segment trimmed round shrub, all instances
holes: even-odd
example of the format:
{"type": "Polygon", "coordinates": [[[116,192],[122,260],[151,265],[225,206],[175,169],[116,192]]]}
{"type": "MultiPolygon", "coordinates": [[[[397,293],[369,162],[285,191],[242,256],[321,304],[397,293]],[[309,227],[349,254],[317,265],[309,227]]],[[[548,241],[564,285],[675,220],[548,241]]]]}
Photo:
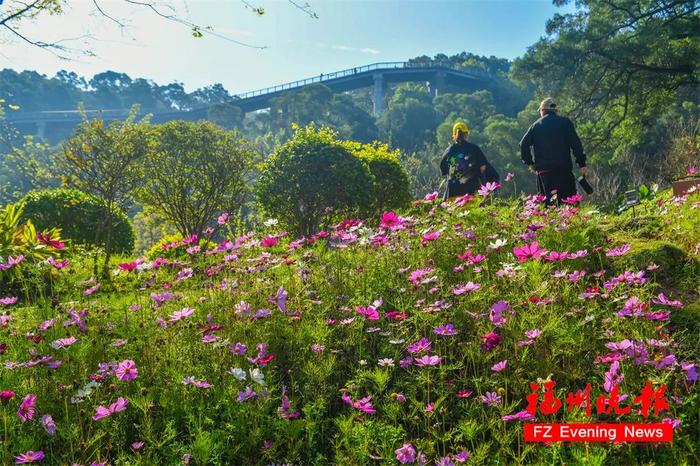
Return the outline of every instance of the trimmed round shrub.
{"type": "Polygon", "coordinates": [[[412,199],[410,178],[400,161],[398,150],[391,151],[387,145],[377,142],[370,144],[362,144],[354,142],[347,142],[346,146],[368,166],[373,177],[373,197],[371,205],[372,214],[379,214],[389,210],[406,207],[412,199]]]}
{"type": "MultiPolygon", "coordinates": [[[[100,198],[74,189],[58,189],[50,190],[30,191],[21,201],[26,203],[23,218],[31,220],[39,230],[54,227],[61,228],[61,236],[76,243],[103,246],[105,238],[104,231],[96,238],[97,232],[106,217],[107,208],[100,198]]],[[[112,237],[113,251],[122,254],[130,254],[133,250],[135,239],[134,229],[128,217],[123,211],[114,209],[113,230],[112,237]]]]}
{"type": "Polygon", "coordinates": [[[359,214],[372,203],[373,177],[367,165],[339,141],[335,138],[335,134],[328,128],[316,129],[310,126],[304,128],[297,128],[293,137],[274,152],[264,163],[256,188],[256,199],[267,213],[277,218],[296,234],[309,235],[317,230],[330,208],[335,215],[348,215],[359,214]]]}

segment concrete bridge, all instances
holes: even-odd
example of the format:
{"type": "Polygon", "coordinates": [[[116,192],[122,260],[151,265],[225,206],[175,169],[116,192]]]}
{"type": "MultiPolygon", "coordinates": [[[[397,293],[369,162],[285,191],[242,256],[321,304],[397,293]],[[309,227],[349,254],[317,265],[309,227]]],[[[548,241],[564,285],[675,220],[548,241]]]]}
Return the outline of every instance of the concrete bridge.
{"type": "MultiPolygon", "coordinates": [[[[389,84],[407,82],[422,82],[426,84],[433,95],[438,95],[448,85],[467,90],[473,90],[485,88],[495,80],[494,76],[480,68],[469,68],[457,69],[433,63],[427,64],[404,62],[383,62],[344,70],[236,95],[229,103],[238,106],[246,113],[271,107],[271,100],[286,92],[298,90],[310,84],[321,83],[327,86],[334,92],[343,92],[366,87],[373,87],[373,109],[376,116],[380,115],[385,107],[385,93],[389,84]]],[[[6,118],[25,133],[33,133],[44,137],[48,125],[75,125],[84,119],[83,113],[87,118],[101,118],[107,121],[120,120],[128,116],[130,109],[91,109],[82,111],[71,110],[28,112],[8,112],[6,118]]],[[[186,110],[161,111],[157,112],[142,109],[143,114],[152,113],[152,123],[161,123],[175,119],[194,120],[207,119],[210,105],[186,110]]]]}

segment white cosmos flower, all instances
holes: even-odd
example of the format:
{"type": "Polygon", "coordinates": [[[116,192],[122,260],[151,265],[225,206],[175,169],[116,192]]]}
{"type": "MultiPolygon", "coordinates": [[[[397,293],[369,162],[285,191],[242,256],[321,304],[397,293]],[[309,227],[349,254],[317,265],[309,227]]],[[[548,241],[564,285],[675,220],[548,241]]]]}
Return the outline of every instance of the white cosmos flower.
{"type": "Polygon", "coordinates": [[[279,220],[274,218],[270,218],[270,219],[265,220],[264,225],[266,227],[271,227],[277,225],[279,222],[279,220]]]}
{"type": "Polygon", "coordinates": [[[230,372],[236,379],[241,380],[241,381],[246,380],[246,372],[242,369],[238,367],[234,368],[232,366],[229,370],[229,374],[230,372]]]}
{"type": "Polygon", "coordinates": [[[264,375],[260,370],[259,368],[249,369],[250,376],[253,381],[260,385],[264,385],[265,383],[264,379],[264,375]]]}
{"type": "Polygon", "coordinates": [[[507,240],[499,238],[489,244],[488,247],[490,249],[498,249],[503,247],[507,244],[507,240]]]}
{"type": "Polygon", "coordinates": [[[394,367],[395,364],[393,359],[391,358],[383,358],[378,360],[378,365],[383,367],[387,366],[390,367],[394,367]]]}

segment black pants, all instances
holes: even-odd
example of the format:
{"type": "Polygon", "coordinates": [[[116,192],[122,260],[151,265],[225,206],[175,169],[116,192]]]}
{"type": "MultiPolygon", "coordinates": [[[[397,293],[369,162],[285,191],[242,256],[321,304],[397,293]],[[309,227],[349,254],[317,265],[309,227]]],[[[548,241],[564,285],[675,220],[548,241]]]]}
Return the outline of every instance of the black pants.
{"type": "Polygon", "coordinates": [[[537,178],[538,189],[539,193],[547,197],[546,204],[549,205],[558,204],[563,200],[577,194],[576,181],[572,171],[567,169],[550,169],[548,170],[543,170],[539,172],[537,178]],[[556,198],[553,197],[556,193],[556,198]]]}

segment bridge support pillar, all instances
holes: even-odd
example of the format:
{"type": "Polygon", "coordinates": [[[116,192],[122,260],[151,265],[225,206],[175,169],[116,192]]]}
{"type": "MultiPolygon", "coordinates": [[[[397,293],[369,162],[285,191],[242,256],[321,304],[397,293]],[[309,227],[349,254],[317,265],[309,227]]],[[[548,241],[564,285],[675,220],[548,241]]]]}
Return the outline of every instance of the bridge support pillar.
{"type": "Polygon", "coordinates": [[[46,130],[46,122],[44,121],[38,121],[36,124],[36,136],[43,139],[45,138],[46,130]]]}
{"type": "Polygon", "coordinates": [[[432,97],[438,97],[439,93],[443,91],[445,87],[445,81],[446,75],[444,71],[437,71],[435,75],[430,83],[430,90],[432,97]]]}
{"type": "Polygon", "coordinates": [[[385,108],[385,100],[386,84],[383,76],[380,72],[373,75],[374,82],[373,103],[373,111],[375,116],[380,116],[385,108]]]}

